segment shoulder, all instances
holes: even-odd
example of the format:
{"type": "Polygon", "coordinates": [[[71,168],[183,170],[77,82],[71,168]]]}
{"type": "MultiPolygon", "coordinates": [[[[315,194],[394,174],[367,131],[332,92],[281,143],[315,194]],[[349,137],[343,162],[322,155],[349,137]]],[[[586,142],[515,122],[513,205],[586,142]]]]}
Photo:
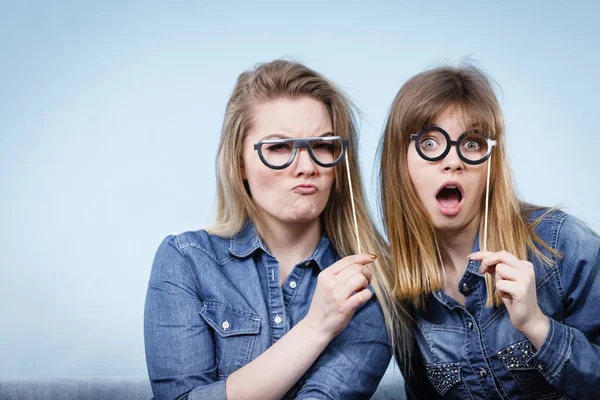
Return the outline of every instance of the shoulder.
{"type": "Polygon", "coordinates": [[[527,220],[534,228],[534,232],[549,245],[555,249],[573,244],[582,245],[599,245],[600,241],[600,237],[581,220],[561,210],[553,208],[536,208],[526,213],[527,220]]]}
{"type": "Polygon", "coordinates": [[[546,208],[536,207],[524,212],[528,223],[533,228],[533,232],[545,243],[554,250],[563,251],[567,247],[589,241],[593,242],[598,240],[598,236],[583,222],[575,217],[561,210],[554,208],[546,208]]]}
{"type": "Polygon", "coordinates": [[[368,288],[371,293],[371,298],[366,302],[357,308],[353,319],[363,324],[368,324],[372,326],[377,326],[381,324],[385,326],[384,322],[383,324],[384,318],[382,307],[378,299],[372,286],[370,284],[368,288]]]}
{"type": "Polygon", "coordinates": [[[211,234],[204,229],[193,231],[189,231],[168,235],[162,242],[157,251],[157,256],[188,257],[192,253],[203,258],[208,258],[217,263],[221,264],[229,258],[230,239],[211,234]]]}
{"type": "Polygon", "coordinates": [[[562,260],[561,264],[573,267],[579,267],[585,265],[594,266],[597,268],[600,255],[600,237],[582,221],[573,216],[567,214],[567,216],[561,225],[557,235],[556,245],[556,249],[560,252],[562,260]]]}
{"type": "Polygon", "coordinates": [[[557,253],[557,257],[552,259],[558,262],[562,275],[570,275],[583,273],[598,268],[600,253],[600,237],[581,220],[560,210],[554,209],[540,208],[531,212],[526,216],[534,228],[533,230],[549,247],[557,253]]]}
{"type": "Polygon", "coordinates": [[[570,215],[557,208],[539,207],[530,206],[525,208],[524,213],[527,221],[529,225],[533,225],[535,231],[540,231],[544,229],[558,229],[560,226],[570,215]]]}

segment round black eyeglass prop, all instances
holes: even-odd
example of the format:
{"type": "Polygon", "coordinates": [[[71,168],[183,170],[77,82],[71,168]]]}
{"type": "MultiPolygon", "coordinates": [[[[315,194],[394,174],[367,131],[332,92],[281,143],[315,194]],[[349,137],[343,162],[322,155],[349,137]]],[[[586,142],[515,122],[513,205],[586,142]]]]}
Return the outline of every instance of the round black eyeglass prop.
{"type": "Polygon", "coordinates": [[[418,154],[424,159],[432,162],[441,160],[448,155],[452,145],[456,146],[458,157],[467,164],[475,165],[483,163],[490,157],[492,149],[497,144],[496,141],[486,138],[475,129],[464,132],[460,136],[456,141],[452,141],[448,133],[440,127],[436,126],[429,126],[424,128],[417,134],[412,134],[410,139],[415,141],[415,147],[418,154]]]}

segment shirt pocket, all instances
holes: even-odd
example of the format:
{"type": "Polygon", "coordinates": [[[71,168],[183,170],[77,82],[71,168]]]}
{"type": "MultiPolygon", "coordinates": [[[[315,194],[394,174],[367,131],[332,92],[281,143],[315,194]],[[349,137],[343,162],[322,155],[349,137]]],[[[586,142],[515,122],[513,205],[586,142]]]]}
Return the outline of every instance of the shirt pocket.
{"type": "Polygon", "coordinates": [[[207,323],[215,332],[214,338],[215,344],[214,352],[219,379],[226,377],[249,362],[251,358],[256,338],[260,331],[261,317],[250,310],[245,310],[222,303],[216,302],[204,302],[200,314],[207,323]]]}
{"type": "Polygon", "coordinates": [[[525,339],[507,346],[497,352],[497,356],[502,362],[505,368],[509,371],[521,390],[529,399],[536,400],[542,399],[546,400],[559,399],[563,398],[559,392],[551,385],[548,382],[544,376],[538,369],[540,367],[530,364],[530,360],[534,353],[534,349],[529,340],[525,339]]]}
{"type": "Polygon", "coordinates": [[[430,383],[438,394],[443,398],[455,398],[465,399],[472,398],[463,377],[464,369],[460,369],[463,364],[461,361],[465,358],[465,345],[467,338],[467,333],[462,327],[451,325],[422,324],[419,326],[421,334],[417,340],[424,362],[427,378],[430,383]]]}
{"type": "Polygon", "coordinates": [[[438,393],[443,396],[452,389],[456,389],[451,391],[452,395],[449,394],[449,397],[456,397],[456,394],[461,390],[463,385],[462,382],[463,380],[459,363],[433,363],[433,364],[425,364],[427,377],[429,381],[438,393]]]}

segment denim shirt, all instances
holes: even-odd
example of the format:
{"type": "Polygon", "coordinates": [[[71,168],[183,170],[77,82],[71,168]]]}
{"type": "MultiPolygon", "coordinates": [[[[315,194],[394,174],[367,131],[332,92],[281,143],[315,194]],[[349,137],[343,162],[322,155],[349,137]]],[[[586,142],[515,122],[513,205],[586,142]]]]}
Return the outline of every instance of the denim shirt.
{"type": "MultiPolygon", "coordinates": [[[[415,310],[417,326],[415,330],[418,358],[415,364],[415,378],[407,382],[407,394],[418,398],[471,399],[599,399],[600,393],[600,238],[575,218],[560,211],[553,211],[533,230],[545,243],[563,255],[558,259],[539,245],[540,250],[554,261],[552,266],[546,266],[530,253],[528,258],[534,265],[538,303],[542,311],[549,319],[549,333],[540,348],[536,350],[522,333],[513,327],[505,306],[485,308],[486,292],[484,277],[479,271],[480,262],[471,260],[459,284],[459,289],[466,299],[466,305],[462,306],[442,291],[430,294],[426,310],[415,310]]],[[[528,217],[534,221],[543,214],[542,210],[533,212],[528,217]]],[[[472,249],[477,252],[480,246],[477,240],[472,249]]]]}
{"type": "MultiPolygon", "coordinates": [[[[190,399],[226,399],[225,380],[232,373],[252,361],[283,336],[307,314],[320,272],[338,260],[339,256],[325,234],[311,256],[294,267],[281,286],[279,264],[263,243],[250,222],[239,233],[228,239],[209,234],[203,230],[168,236],[161,244],[155,256],[146,297],[144,325],[146,357],[153,393],[157,399],[173,399],[179,396],[190,399]]],[[[356,312],[348,326],[333,339],[305,374],[284,398],[344,399],[369,397],[375,390],[389,363],[391,352],[380,305],[374,297],[356,312]]]]}

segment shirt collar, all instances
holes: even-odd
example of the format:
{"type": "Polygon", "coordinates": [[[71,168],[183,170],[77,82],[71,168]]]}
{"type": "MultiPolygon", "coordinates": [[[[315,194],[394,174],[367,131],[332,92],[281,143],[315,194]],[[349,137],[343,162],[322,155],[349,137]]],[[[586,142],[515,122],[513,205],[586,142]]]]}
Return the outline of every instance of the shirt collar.
{"type": "MultiPolygon", "coordinates": [[[[473,260],[469,260],[466,271],[475,275],[483,278],[484,276],[480,271],[480,261],[473,260]]],[[[432,293],[435,298],[442,303],[447,305],[449,304],[448,300],[447,295],[440,290],[432,293]]],[[[473,244],[471,252],[472,253],[476,252],[480,250],[479,231],[475,238],[474,244],[473,244]]]]}
{"type": "Polygon", "coordinates": [[[305,262],[306,263],[313,261],[317,264],[320,269],[323,270],[331,265],[339,259],[339,256],[325,233],[324,232],[314,252],[305,262]]]}
{"type": "MultiPolygon", "coordinates": [[[[241,230],[230,238],[230,243],[229,250],[231,254],[237,257],[243,258],[250,255],[259,248],[271,256],[273,256],[268,249],[256,231],[253,223],[249,219],[244,225],[241,230]]],[[[307,265],[313,260],[319,267],[322,270],[334,263],[339,257],[325,233],[321,237],[316,248],[310,257],[303,261],[307,265]]]]}
{"type": "Polygon", "coordinates": [[[230,253],[237,257],[243,258],[248,256],[254,252],[257,249],[262,247],[266,252],[266,247],[262,242],[255,229],[254,225],[251,220],[247,220],[240,231],[233,235],[230,239],[230,244],[229,249],[230,253]]]}

